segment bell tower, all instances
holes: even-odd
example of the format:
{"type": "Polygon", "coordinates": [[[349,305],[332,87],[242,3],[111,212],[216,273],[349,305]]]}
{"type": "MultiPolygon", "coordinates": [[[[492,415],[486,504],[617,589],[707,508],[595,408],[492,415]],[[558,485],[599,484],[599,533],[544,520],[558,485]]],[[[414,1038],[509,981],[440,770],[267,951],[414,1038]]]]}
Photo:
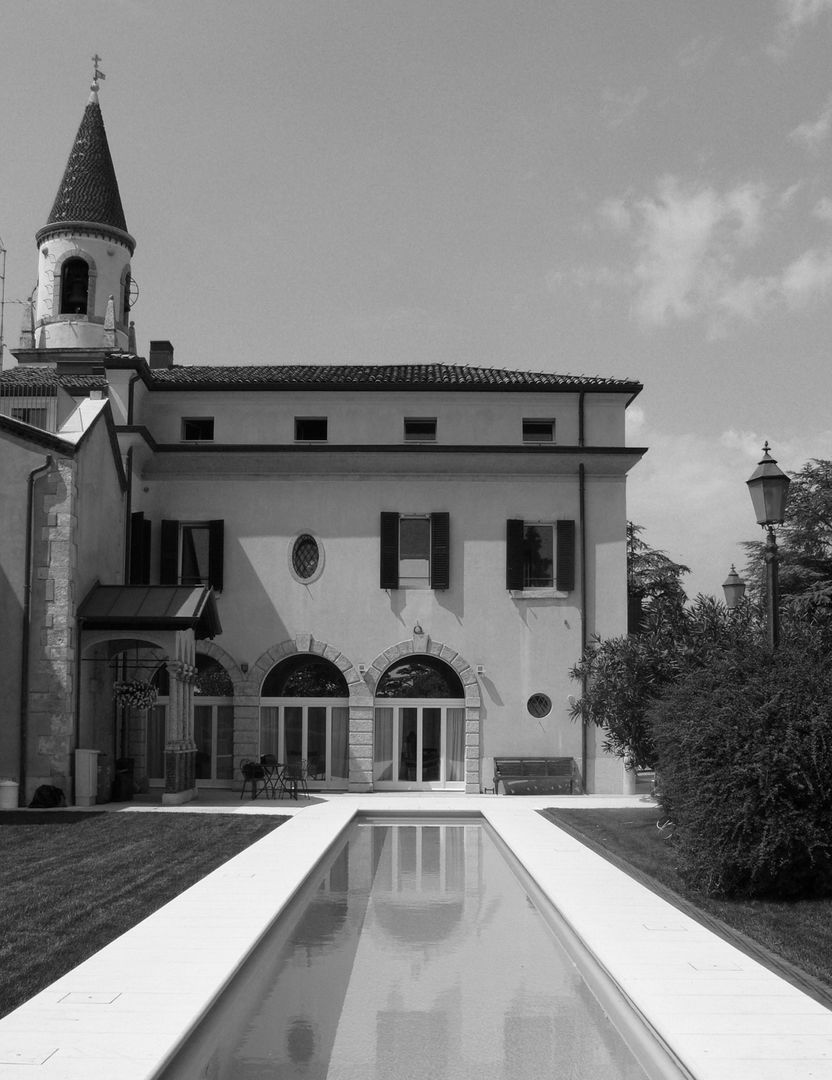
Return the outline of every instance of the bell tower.
{"type": "Polygon", "coordinates": [[[106,78],[97,65],[101,59],[96,54],[90,94],[47,223],[35,234],[38,248],[38,281],[31,312],[24,319],[20,349],[14,352],[20,363],[31,363],[75,360],[88,363],[99,353],[128,351],[134,346],[129,321],[131,286],[130,262],[136,242],[128,232],[98,98],[100,80],[106,78]]]}

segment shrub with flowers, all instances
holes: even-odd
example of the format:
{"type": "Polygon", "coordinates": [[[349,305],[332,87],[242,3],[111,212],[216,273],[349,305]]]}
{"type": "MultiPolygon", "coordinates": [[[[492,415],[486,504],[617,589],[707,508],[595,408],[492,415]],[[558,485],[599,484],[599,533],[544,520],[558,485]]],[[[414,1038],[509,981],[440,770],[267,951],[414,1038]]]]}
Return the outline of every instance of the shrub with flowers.
{"type": "Polygon", "coordinates": [[[116,682],[113,689],[115,701],[121,706],[138,709],[146,709],[151,707],[155,704],[157,696],[156,688],[152,684],[138,680],[116,682]]]}

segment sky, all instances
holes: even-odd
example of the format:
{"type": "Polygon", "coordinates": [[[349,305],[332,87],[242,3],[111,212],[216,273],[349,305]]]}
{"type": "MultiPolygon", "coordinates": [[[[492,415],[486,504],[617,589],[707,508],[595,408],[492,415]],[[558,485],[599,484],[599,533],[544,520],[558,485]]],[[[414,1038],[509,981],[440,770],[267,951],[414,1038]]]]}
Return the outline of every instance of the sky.
{"type": "Polygon", "coordinates": [[[766,439],[783,470],[798,471],[811,457],[832,458],[832,0],[304,0],[4,0],[0,9],[0,100],[4,102],[0,178],[0,238],[6,250],[5,344],[17,346],[21,305],[35,283],[35,231],[45,223],[88,96],[93,53],[102,56],[100,100],[129,230],[138,242],[131,267],[141,292],[133,312],[140,354],[152,338],[172,340],[177,363],[455,363],[637,379],[645,387],[629,409],[628,443],[650,449],[628,478],[628,517],[644,527],[643,539],[691,568],[686,590],[717,595],[732,562],[744,565],[743,541],[759,538],[746,486],[766,439]]]}

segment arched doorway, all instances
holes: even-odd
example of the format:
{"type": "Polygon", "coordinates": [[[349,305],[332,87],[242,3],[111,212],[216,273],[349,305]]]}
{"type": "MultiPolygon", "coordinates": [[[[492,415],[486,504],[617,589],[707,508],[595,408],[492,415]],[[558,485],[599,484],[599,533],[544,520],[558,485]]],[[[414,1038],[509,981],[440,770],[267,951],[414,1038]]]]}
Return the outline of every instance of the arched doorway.
{"type": "Polygon", "coordinates": [[[458,674],[444,661],[429,655],[411,655],[392,664],[378,680],[374,716],[373,786],[378,790],[465,790],[465,692],[458,674]]]}
{"type": "Polygon", "coordinates": [[[307,654],[296,654],[281,661],[268,672],[261,687],[259,753],[275,755],[280,762],[290,764],[305,763],[309,788],[345,790],[349,781],[349,690],[343,674],[336,665],[320,656],[307,654]]]}
{"type": "MultiPolygon", "coordinates": [[[[194,685],[194,741],[196,745],[195,778],[201,787],[228,787],[234,778],[233,759],[234,711],[232,681],[223,665],[213,657],[198,653],[195,658],[196,674],[194,685]]],[[[164,757],[167,708],[169,704],[169,675],[166,664],[162,663],[154,673],[152,680],[157,692],[157,701],[148,714],[146,750],[147,771],[150,783],[156,785],[164,782],[164,757]]]]}

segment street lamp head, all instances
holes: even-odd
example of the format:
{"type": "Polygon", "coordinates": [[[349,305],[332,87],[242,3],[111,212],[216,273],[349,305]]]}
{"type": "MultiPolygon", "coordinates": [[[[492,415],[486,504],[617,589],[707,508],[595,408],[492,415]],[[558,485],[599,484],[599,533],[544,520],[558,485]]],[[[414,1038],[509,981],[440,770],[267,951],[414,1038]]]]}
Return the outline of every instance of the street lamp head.
{"type": "Polygon", "coordinates": [[[752,476],[747,482],[757,521],[763,527],[784,522],[788,488],[791,482],[788,476],[777,467],[776,460],[770,456],[767,441],[762,451],[764,455],[752,476]]]}
{"type": "Polygon", "coordinates": [[[746,582],[741,578],[732,563],[730,571],[722,586],[724,593],[726,606],[731,610],[735,609],[744,596],[746,589],[746,582]]]}

